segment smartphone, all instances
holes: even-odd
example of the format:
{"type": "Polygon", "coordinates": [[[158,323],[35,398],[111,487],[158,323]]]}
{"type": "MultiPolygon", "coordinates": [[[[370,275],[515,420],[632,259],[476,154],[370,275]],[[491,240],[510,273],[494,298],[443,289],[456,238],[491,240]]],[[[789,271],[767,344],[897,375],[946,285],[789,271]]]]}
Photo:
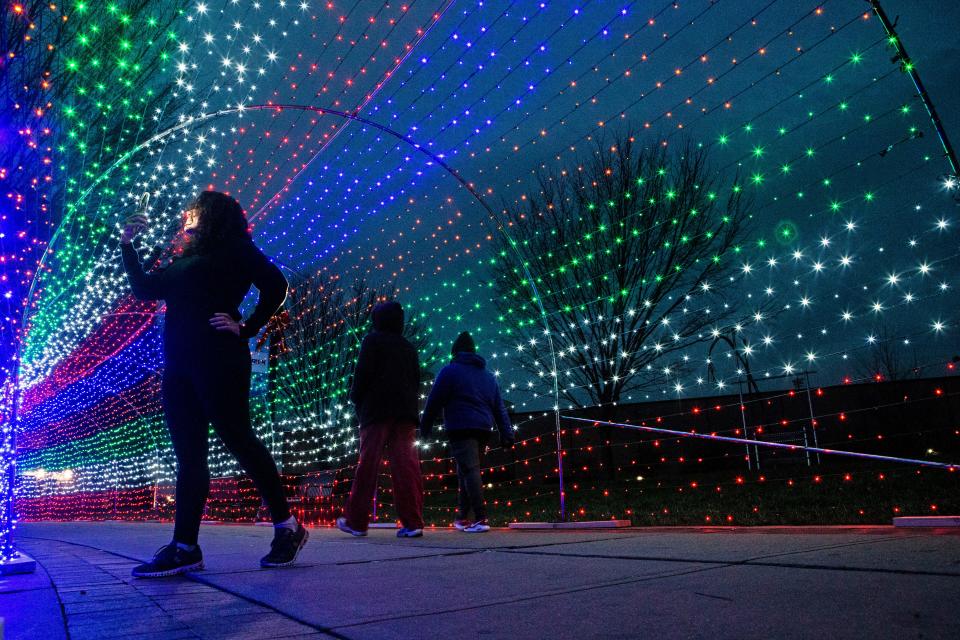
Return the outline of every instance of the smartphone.
{"type": "Polygon", "coordinates": [[[144,192],[140,197],[138,201],[137,209],[137,213],[140,214],[147,215],[148,206],[149,204],[150,196],[149,192],[144,192]]]}

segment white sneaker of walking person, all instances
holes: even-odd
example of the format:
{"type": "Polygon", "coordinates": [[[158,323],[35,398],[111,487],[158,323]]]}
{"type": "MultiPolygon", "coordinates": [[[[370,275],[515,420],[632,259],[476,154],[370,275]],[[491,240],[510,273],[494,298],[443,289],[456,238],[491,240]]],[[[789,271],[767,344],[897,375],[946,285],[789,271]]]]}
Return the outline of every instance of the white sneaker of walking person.
{"type": "Polygon", "coordinates": [[[345,517],[340,517],[336,519],[336,524],[337,528],[344,532],[357,537],[362,537],[367,535],[367,531],[356,530],[350,527],[345,517]]]}
{"type": "Polygon", "coordinates": [[[466,533],[479,533],[486,532],[490,530],[490,526],[488,524],[486,518],[472,523],[462,529],[466,533]]]}

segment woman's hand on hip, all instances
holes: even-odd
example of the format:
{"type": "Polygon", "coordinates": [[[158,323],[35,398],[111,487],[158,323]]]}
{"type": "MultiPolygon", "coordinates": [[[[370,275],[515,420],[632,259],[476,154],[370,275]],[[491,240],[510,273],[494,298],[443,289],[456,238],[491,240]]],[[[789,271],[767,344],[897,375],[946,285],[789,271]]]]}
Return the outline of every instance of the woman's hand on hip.
{"type": "Polygon", "coordinates": [[[216,313],[209,321],[210,325],[220,331],[228,331],[238,336],[240,335],[240,323],[235,320],[227,313],[216,313]]]}

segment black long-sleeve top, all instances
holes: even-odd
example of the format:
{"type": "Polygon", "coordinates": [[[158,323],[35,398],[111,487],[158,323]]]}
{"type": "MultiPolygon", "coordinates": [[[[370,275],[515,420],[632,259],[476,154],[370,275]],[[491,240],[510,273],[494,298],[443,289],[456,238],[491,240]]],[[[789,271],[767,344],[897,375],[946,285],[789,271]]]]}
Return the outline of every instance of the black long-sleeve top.
{"type": "Polygon", "coordinates": [[[146,273],[131,243],[120,243],[123,263],[133,294],[140,300],[164,300],[166,304],[164,343],[166,355],[199,355],[210,347],[220,345],[241,345],[234,333],[213,328],[208,321],[217,313],[226,313],[239,322],[241,318],[239,306],[252,285],[258,289],[259,297],[254,311],[241,325],[240,338],[247,339],[257,334],[284,302],[287,292],[287,282],[280,270],[249,239],[237,239],[206,254],[177,258],[166,268],[146,273]]]}

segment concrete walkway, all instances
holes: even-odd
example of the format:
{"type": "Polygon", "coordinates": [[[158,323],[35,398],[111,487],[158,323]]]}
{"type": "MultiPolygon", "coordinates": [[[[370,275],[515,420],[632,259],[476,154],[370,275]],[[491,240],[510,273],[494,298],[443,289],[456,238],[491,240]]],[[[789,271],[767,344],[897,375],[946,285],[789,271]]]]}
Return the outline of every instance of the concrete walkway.
{"type": "Polygon", "coordinates": [[[0,578],[0,616],[6,619],[6,638],[57,640],[130,637],[138,640],[256,638],[657,638],[960,638],[960,536],[956,530],[895,530],[890,527],[764,528],[667,528],[588,532],[561,531],[539,532],[498,530],[473,535],[447,530],[428,531],[423,539],[397,540],[391,530],[372,530],[368,538],[350,538],[332,529],[314,529],[297,567],[261,571],[256,562],[267,549],[272,530],[260,526],[206,525],[200,534],[207,569],[187,577],[152,580],[130,579],[130,567],[170,540],[171,524],[112,523],[38,523],[21,525],[17,544],[42,566],[35,575],[0,578]]]}

